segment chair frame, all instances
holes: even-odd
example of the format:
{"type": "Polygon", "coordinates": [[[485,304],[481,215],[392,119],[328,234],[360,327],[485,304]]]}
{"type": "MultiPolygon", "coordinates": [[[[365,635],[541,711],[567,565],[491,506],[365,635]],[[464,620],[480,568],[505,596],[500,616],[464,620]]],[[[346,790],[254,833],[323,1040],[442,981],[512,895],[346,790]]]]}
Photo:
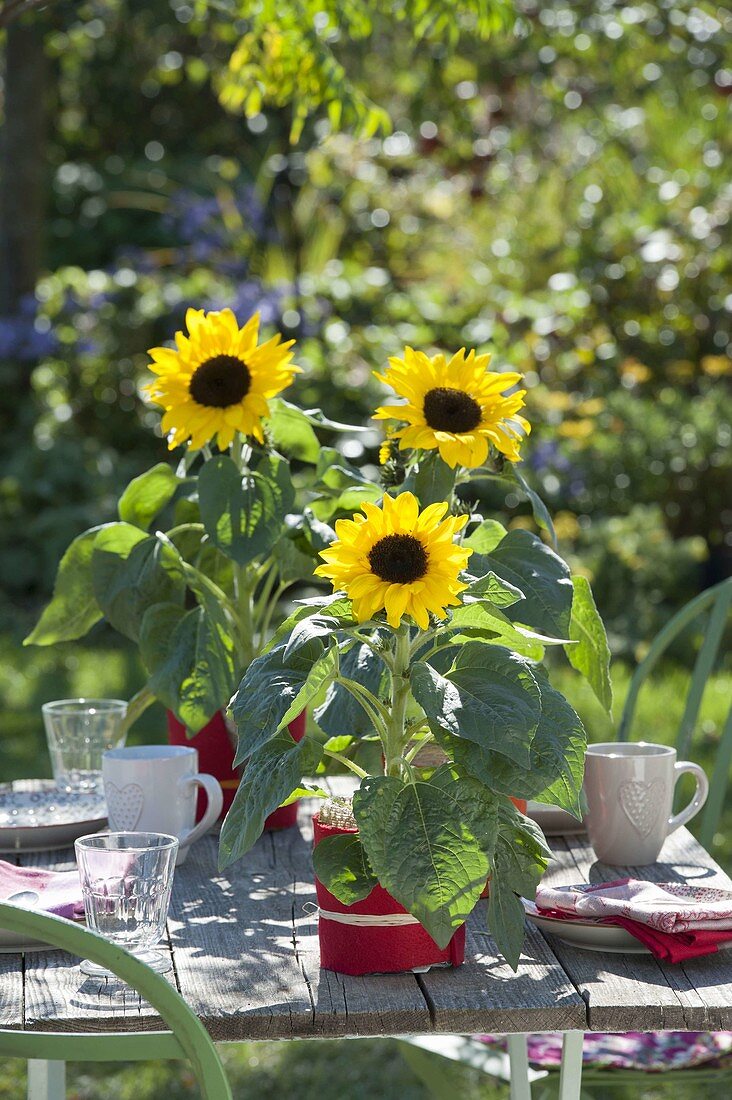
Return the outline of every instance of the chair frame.
{"type": "MultiPolygon", "coordinates": [[[[647,654],[637,667],[632,678],[618,729],[618,741],[629,741],[639,693],[646,679],[668,647],[689,625],[706,612],[709,612],[707,627],[694,667],[683,713],[676,739],[676,747],[680,760],[688,757],[692,736],[696,726],[706,685],[721,646],[732,602],[732,578],[728,578],[701,593],[682,608],[661,630],[652,642],[647,654]]],[[[715,767],[711,776],[709,793],[702,817],[699,841],[707,848],[711,846],[723,808],[732,756],[732,706],[722,731],[715,767]]]]}
{"type": "Polygon", "coordinates": [[[65,1061],[70,1060],[93,1061],[133,1061],[153,1059],[189,1059],[204,1100],[232,1100],[231,1090],[214,1044],[202,1024],[177,991],[166,979],[122,948],[111,943],[98,934],[62,918],[0,902],[0,927],[49,944],[81,958],[86,957],[107,968],[140,993],[157,1011],[170,1030],[162,1032],[85,1034],[0,1030],[0,1055],[28,1059],[28,1100],[62,1100],[65,1095],[65,1061]]]}

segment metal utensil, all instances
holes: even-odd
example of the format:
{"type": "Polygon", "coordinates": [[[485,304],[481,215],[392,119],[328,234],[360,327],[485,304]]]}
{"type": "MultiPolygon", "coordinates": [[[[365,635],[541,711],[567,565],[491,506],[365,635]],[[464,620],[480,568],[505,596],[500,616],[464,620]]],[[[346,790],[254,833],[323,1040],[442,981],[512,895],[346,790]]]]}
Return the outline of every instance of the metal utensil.
{"type": "Polygon", "coordinates": [[[39,893],[33,890],[22,890],[14,893],[5,899],[7,903],[16,904],[22,907],[32,908],[37,903],[40,897],[39,893]]]}

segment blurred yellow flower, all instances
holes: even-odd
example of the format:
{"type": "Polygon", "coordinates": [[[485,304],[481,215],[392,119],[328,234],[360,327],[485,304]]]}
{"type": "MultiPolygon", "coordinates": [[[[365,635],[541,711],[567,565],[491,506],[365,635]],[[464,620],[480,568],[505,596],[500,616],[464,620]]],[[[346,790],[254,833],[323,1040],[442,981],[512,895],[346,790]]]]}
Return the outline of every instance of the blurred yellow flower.
{"type": "Polygon", "coordinates": [[[587,440],[595,429],[595,422],[589,419],[583,419],[581,420],[568,420],[559,425],[557,430],[558,434],[566,438],[581,441],[587,440]]]}
{"type": "Polygon", "coordinates": [[[575,411],[578,415],[588,417],[597,416],[605,407],[605,402],[603,398],[596,397],[588,399],[579,403],[576,407],[575,411]]]}
{"type": "Polygon", "coordinates": [[[721,377],[725,375],[732,374],[732,359],[724,355],[704,356],[701,361],[701,365],[703,372],[711,377],[721,377]]]}
{"type": "Polygon", "coordinates": [[[641,383],[649,380],[652,376],[651,370],[646,366],[634,358],[627,358],[620,366],[621,374],[624,380],[629,380],[633,384],[641,383]]]}
{"type": "Polygon", "coordinates": [[[580,533],[580,526],[575,514],[567,510],[563,510],[558,512],[554,518],[554,528],[558,539],[562,541],[574,541],[580,533]]]}

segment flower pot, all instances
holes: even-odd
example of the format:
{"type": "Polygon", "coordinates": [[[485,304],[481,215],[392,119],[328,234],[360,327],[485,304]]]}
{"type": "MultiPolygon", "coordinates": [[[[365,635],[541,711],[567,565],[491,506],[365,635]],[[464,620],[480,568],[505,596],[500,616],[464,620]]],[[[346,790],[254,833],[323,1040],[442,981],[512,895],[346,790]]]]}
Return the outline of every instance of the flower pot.
{"type": "MultiPolygon", "coordinates": [[[[226,815],[232,803],[238,787],[242,768],[232,767],[236,751],[236,734],[233,726],[229,726],[223,712],[217,712],[205,727],[191,738],[187,737],[186,728],[171,711],[167,711],[168,743],[175,745],[188,745],[198,750],[200,771],[217,777],[222,787],[224,798],[221,820],[226,815]]],[[[277,808],[265,821],[265,830],[285,828],[296,824],[298,804],[277,808]]],[[[299,742],[305,734],[306,715],[304,711],[288,725],[290,735],[299,742]]],[[[206,796],[199,793],[196,820],[200,820],[205,810],[206,796]]]]}
{"type": "MultiPolygon", "coordinates": [[[[382,886],[376,886],[364,900],[349,906],[338,901],[316,877],[316,894],[320,913],[318,922],[321,964],[323,968],[345,974],[357,975],[425,970],[435,966],[461,965],[464,961],[465,939],[465,924],[458,929],[445,949],[441,949],[418,922],[382,886]],[[389,924],[389,917],[409,917],[409,923],[389,924]],[[353,918],[373,918],[373,923],[355,923],[353,918]]],[[[354,829],[320,824],[317,813],[314,817],[314,846],[327,836],[358,831],[354,829]]]]}

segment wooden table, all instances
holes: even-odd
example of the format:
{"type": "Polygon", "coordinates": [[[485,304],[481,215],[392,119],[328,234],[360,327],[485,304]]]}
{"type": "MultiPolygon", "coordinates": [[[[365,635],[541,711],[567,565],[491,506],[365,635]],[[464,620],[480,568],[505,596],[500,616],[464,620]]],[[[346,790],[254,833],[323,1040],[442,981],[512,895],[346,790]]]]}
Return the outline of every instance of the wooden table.
{"type": "MultiPolygon", "coordinates": [[[[264,835],[247,857],[222,873],[216,870],[217,837],[209,836],[193,846],[186,862],[176,872],[166,942],[174,963],[171,979],[217,1041],[476,1032],[521,1033],[543,1031],[732,1030],[732,953],[722,953],[681,965],[665,965],[646,955],[603,954],[571,948],[529,926],[517,975],[499,958],[486,926],[485,902],[480,902],[469,922],[465,966],[452,970],[435,970],[425,974],[350,977],[320,970],[311,855],[311,804],[302,803],[298,828],[264,835]]],[[[0,1027],[73,1032],[159,1030],[161,1020],[133,991],[110,993],[104,980],[84,979],[73,957],[51,951],[0,955],[0,1027]]],[[[670,837],[657,864],[636,873],[659,880],[682,880],[732,888],[729,878],[684,828],[670,837]]],[[[616,878],[619,870],[598,864],[585,836],[550,838],[556,857],[548,876],[555,883],[616,878]]],[[[21,863],[67,869],[74,865],[72,850],[21,856],[21,863]]]]}

